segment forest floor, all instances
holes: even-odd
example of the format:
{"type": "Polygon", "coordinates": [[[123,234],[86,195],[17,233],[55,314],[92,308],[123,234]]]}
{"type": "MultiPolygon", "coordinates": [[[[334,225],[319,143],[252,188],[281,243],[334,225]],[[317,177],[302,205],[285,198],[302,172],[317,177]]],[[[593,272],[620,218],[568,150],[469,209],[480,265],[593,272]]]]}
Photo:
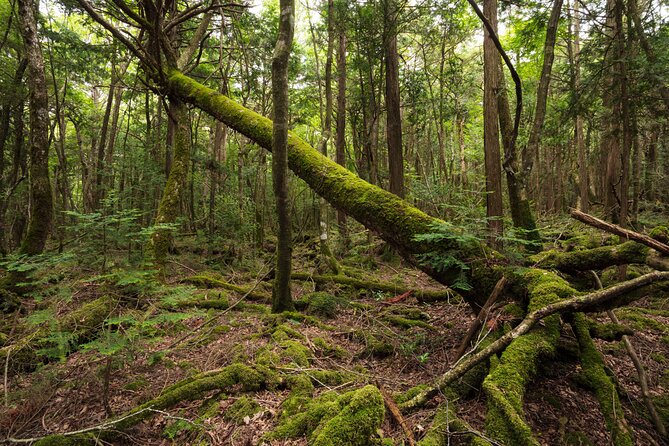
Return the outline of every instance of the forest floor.
{"type": "MultiPolygon", "coordinates": [[[[148,286],[141,280],[111,275],[92,277],[83,270],[62,274],[44,285],[43,295],[25,315],[7,315],[1,323],[6,345],[40,326],[52,327],[50,349],[38,352],[46,363],[35,370],[15,370],[14,357],[4,364],[6,380],[0,389],[4,399],[0,413],[0,439],[38,437],[97,425],[158,395],[169,386],[196,373],[224,367],[234,363],[254,364],[265,350],[289,350],[285,335],[305,348],[306,360],[283,361],[273,365],[284,378],[299,374],[315,377],[318,370],[336,371],[343,377],[338,383],[316,383],[316,393],[349,391],[371,383],[393,395],[422,383],[429,383],[453,366],[456,351],[473,318],[470,309],[457,299],[421,304],[412,296],[390,304],[388,300],[403,293],[367,291],[334,284],[319,287],[330,296],[315,294],[313,282],[293,282],[293,298],[304,306],[303,312],[276,317],[261,297],[271,295],[271,281],[261,279],[272,257],[264,252],[253,264],[226,266],[221,256],[190,253],[183,239],[181,253],[169,264],[165,284],[148,286]],[[77,349],[63,339],[54,321],[67,312],[108,293],[119,299],[104,327],[77,349]],[[225,289],[198,287],[183,282],[189,277],[202,274],[217,277],[255,292],[248,296],[225,289]],[[228,309],[171,306],[195,298],[200,302],[227,299],[228,309]]],[[[289,390],[282,386],[245,393],[236,388],[212,392],[161,411],[116,437],[114,444],[142,445],[201,444],[253,445],[276,426],[289,390]],[[240,410],[249,397],[255,401],[240,410]]],[[[541,444],[606,445],[611,441],[595,396],[578,385],[579,363],[569,359],[570,332],[563,331],[565,350],[558,359],[544,361],[539,379],[530,387],[524,402],[527,420],[541,444]]],[[[651,392],[665,402],[669,393],[669,301],[664,297],[649,296],[616,313],[623,323],[635,330],[632,340],[648,373],[651,392]]],[[[597,342],[607,364],[618,378],[625,415],[639,445],[662,444],[647,416],[639,390],[637,374],[621,342],[597,342]]],[[[375,280],[398,285],[398,290],[437,290],[444,289],[422,273],[379,253],[380,242],[355,252],[344,261],[349,272],[365,280],[375,280]]],[[[457,402],[457,415],[479,431],[485,430],[485,397],[475,392],[473,397],[457,402]]],[[[423,409],[407,416],[406,421],[417,440],[423,435],[443,398],[437,398],[423,409]]],[[[393,439],[394,444],[407,444],[404,431],[387,411],[379,436],[393,439]]],[[[295,270],[311,273],[314,264],[313,245],[302,244],[295,249],[295,270]]],[[[276,445],[307,445],[305,438],[270,441],[276,445]]],[[[497,315],[488,322],[489,328],[505,323],[506,316],[497,315]]],[[[452,435],[449,444],[461,444],[460,436],[452,435]]],[[[660,408],[666,418],[669,405],[660,408]]],[[[606,315],[596,316],[603,323],[606,315]]]]}

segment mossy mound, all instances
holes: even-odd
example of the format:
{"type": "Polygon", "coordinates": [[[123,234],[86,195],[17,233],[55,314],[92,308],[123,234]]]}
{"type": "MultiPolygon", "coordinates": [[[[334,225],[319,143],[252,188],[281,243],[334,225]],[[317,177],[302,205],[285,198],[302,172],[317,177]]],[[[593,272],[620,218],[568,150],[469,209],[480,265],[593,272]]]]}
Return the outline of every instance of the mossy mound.
{"type": "Polygon", "coordinates": [[[299,300],[295,302],[296,308],[301,309],[312,315],[327,318],[332,318],[336,316],[339,308],[346,305],[347,301],[341,297],[325,292],[315,292],[306,294],[299,300]]]}
{"type": "Polygon", "coordinates": [[[658,241],[665,244],[669,244],[669,229],[665,226],[657,226],[650,231],[649,236],[658,241]]]}
{"type": "Polygon", "coordinates": [[[383,421],[385,414],[385,409],[382,395],[375,386],[369,385],[359,389],[339,395],[333,392],[329,392],[316,399],[309,402],[302,412],[283,420],[275,430],[266,436],[267,439],[288,439],[306,436],[309,440],[309,445],[320,446],[364,446],[373,444],[373,437],[383,421]]]}
{"type": "Polygon", "coordinates": [[[262,410],[262,408],[258,402],[254,399],[247,396],[242,396],[235,401],[224,413],[224,418],[237,423],[238,424],[244,423],[245,417],[251,417],[262,410]]]}

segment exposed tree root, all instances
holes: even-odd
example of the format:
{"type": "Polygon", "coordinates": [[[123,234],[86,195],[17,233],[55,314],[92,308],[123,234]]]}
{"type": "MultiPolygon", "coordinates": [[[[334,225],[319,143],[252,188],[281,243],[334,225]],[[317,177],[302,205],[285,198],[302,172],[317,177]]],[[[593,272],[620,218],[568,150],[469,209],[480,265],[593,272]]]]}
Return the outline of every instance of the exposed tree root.
{"type": "Polygon", "coordinates": [[[488,446],[492,444],[483,434],[475,430],[467,423],[463,420],[457,417],[454,403],[450,401],[446,401],[440,405],[436,412],[431,425],[427,430],[425,436],[418,442],[418,446],[446,446],[450,444],[450,437],[458,436],[471,441],[476,440],[477,446],[488,446]]]}
{"type": "Polygon", "coordinates": [[[371,438],[380,426],[385,416],[384,399],[376,386],[368,385],[362,388],[339,395],[333,392],[326,393],[318,398],[310,400],[302,410],[297,414],[287,418],[273,431],[267,435],[265,439],[286,439],[307,436],[309,440],[309,444],[315,446],[335,446],[339,445],[356,446],[365,446],[371,443],[371,438]]]}
{"type": "Polygon", "coordinates": [[[292,273],[291,280],[310,281],[319,284],[335,283],[352,287],[358,289],[362,289],[402,294],[411,290],[419,302],[425,302],[451,300],[456,303],[461,299],[459,295],[453,291],[449,289],[442,291],[412,290],[401,285],[398,285],[367,280],[361,280],[341,275],[314,275],[306,273],[292,273]]]}
{"type": "Polygon", "coordinates": [[[609,430],[611,432],[613,444],[617,446],[630,446],[634,444],[630,431],[625,421],[617,390],[611,378],[607,375],[602,357],[596,348],[589,334],[587,321],[583,313],[575,313],[573,317],[572,325],[579,344],[582,369],[579,381],[590,389],[594,391],[609,430]]]}

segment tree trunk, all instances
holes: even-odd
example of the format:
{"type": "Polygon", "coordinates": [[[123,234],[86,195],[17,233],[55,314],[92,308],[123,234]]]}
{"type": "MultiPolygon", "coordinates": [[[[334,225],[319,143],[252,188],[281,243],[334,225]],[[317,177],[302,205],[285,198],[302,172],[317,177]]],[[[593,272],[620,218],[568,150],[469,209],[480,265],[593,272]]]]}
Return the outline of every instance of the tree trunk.
{"type": "MultiPolygon", "coordinates": [[[[346,144],[345,140],[346,130],[346,37],[343,20],[339,19],[338,24],[337,72],[338,84],[337,107],[336,132],[335,142],[336,154],[336,162],[341,166],[346,167],[346,144]]],[[[346,248],[349,244],[349,237],[347,227],[346,215],[343,211],[337,210],[337,221],[342,239],[342,245],[346,248]]]]}
{"type": "Polygon", "coordinates": [[[397,47],[397,6],[394,0],[387,0],[384,20],[385,37],[386,95],[385,94],[387,119],[386,124],[390,186],[390,191],[399,197],[404,198],[404,176],[400,100],[399,77],[399,57],[397,47]]]}
{"type": "MultiPolygon", "coordinates": [[[[176,97],[170,97],[169,114],[168,118],[172,123],[174,130],[174,156],[169,174],[158,209],[155,221],[156,225],[174,224],[179,213],[181,197],[186,184],[186,180],[188,176],[188,167],[190,156],[190,145],[191,141],[189,116],[186,104],[176,97]]],[[[171,232],[166,228],[159,228],[152,236],[149,247],[152,253],[154,261],[159,268],[164,267],[171,242],[171,232]]]]}
{"type": "Polygon", "coordinates": [[[532,172],[532,168],[534,161],[539,159],[539,145],[541,138],[546,113],[548,92],[550,83],[552,67],[554,59],[554,50],[558,26],[563,0],[554,0],[553,6],[547,27],[546,36],[544,47],[544,54],[542,70],[537,91],[537,97],[533,123],[529,138],[528,144],[522,154],[523,175],[529,182],[532,172]]]}
{"type": "Polygon", "coordinates": [[[49,153],[49,118],[48,97],[43,57],[38,38],[34,6],[31,0],[18,0],[20,26],[28,67],[27,83],[29,88],[30,130],[29,142],[30,148],[30,169],[31,211],[27,234],[21,246],[21,253],[31,255],[41,254],[45,246],[51,226],[53,210],[51,185],[49,177],[48,161],[49,153]]]}
{"type": "Polygon", "coordinates": [[[589,207],[589,197],[588,166],[586,148],[584,140],[583,125],[583,118],[581,112],[580,96],[579,94],[581,87],[580,58],[580,4],[578,0],[574,0],[572,5],[573,11],[570,22],[573,26],[572,30],[571,51],[572,73],[571,85],[574,98],[575,113],[574,124],[574,143],[578,155],[579,189],[579,209],[587,214],[589,207]]]}
{"type": "Polygon", "coordinates": [[[290,284],[292,249],[292,235],[289,208],[288,171],[288,129],[289,125],[288,70],[288,64],[293,40],[294,28],[294,0],[280,0],[279,32],[272,60],[272,89],[273,107],[272,144],[272,170],[273,182],[278,218],[278,237],[275,281],[273,287],[272,312],[276,313],[293,309],[290,284]]]}
{"type": "MultiPolygon", "coordinates": [[[[499,75],[499,53],[486,28],[484,28],[484,149],[486,188],[486,205],[489,233],[489,243],[493,246],[499,246],[498,238],[503,234],[503,219],[501,169],[497,100],[496,96],[500,86],[499,75]]],[[[497,31],[497,0],[484,0],[483,13],[488,19],[494,31],[497,31]]]]}

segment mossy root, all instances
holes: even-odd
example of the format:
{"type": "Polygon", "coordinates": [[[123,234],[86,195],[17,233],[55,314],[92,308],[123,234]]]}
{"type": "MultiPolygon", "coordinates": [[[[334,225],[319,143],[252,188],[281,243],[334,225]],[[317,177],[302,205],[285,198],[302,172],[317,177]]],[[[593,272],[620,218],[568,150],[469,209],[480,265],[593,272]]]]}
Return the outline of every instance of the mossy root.
{"type": "Polygon", "coordinates": [[[582,372],[579,378],[580,383],[593,390],[598,401],[608,429],[611,434],[612,443],[616,446],[630,446],[634,444],[631,433],[625,421],[617,389],[611,378],[606,372],[604,362],[589,333],[587,319],[583,313],[575,313],[573,317],[572,325],[578,341],[580,349],[582,372]]]}

